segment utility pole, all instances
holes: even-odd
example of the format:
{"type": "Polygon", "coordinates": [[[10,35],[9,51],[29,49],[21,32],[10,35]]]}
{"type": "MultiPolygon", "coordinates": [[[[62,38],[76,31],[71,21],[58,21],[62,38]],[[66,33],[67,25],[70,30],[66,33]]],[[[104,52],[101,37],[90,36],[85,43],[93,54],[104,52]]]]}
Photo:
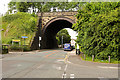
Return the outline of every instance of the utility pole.
{"type": "Polygon", "coordinates": [[[39,37],[39,49],[41,49],[41,44],[42,40],[41,42],[42,38],[42,29],[41,31],[42,25],[42,21],[43,11],[41,9],[41,15],[39,19],[39,23],[40,23],[38,27],[39,37]]]}
{"type": "Polygon", "coordinates": [[[62,37],[62,49],[63,47],[63,35],[62,37]]]}

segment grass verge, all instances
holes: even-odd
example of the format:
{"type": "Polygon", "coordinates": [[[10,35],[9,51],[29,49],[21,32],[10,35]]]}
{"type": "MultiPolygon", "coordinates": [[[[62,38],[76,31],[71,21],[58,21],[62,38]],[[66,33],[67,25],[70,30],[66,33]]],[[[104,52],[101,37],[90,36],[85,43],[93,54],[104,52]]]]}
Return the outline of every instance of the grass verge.
{"type": "MultiPolygon", "coordinates": [[[[109,61],[107,60],[103,60],[97,59],[95,58],[93,62],[104,63],[109,63],[109,61]]],[[[86,55],[86,58],[84,60],[84,56],[80,56],[82,60],[88,61],[92,61],[92,57],[86,55]]],[[[117,61],[113,59],[112,58],[110,63],[116,64],[120,63],[120,61],[117,61]]]]}

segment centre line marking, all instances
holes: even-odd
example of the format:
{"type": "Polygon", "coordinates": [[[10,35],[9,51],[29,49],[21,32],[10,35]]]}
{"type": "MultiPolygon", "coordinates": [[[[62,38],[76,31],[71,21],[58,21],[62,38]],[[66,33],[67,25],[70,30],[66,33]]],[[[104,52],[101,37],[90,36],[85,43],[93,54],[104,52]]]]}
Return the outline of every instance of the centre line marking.
{"type": "Polygon", "coordinates": [[[55,52],[50,54],[49,54],[44,57],[47,57],[51,55],[56,53],[55,52]]]}
{"type": "Polygon", "coordinates": [[[64,71],[66,72],[68,65],[66,64],[64,71]]]}

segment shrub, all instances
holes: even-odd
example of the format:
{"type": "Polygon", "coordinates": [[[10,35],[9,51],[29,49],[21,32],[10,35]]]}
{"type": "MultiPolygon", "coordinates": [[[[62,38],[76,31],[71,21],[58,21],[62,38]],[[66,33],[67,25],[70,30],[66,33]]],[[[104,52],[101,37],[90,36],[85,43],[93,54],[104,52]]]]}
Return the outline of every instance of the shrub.
{"type": "Polygon", "coordinates": [[[31,48],[28,46],[23,46],[23,51],[31,51],[31,48]]]}
{"type": "Polygon", "coordinates": [[[12,45],[11,47],[10,45],[10,50],[21,51],[23,49],[22,46],[16,45],[12,45]]]}

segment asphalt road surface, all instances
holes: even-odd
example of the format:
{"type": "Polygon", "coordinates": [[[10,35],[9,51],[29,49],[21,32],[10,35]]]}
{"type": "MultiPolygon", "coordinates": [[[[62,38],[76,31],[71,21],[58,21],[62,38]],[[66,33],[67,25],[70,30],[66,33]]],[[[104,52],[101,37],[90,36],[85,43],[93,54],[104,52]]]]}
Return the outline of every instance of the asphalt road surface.
{"type": "Polygon", "coordinates": [[[74,51],[70,52],[71,51],[66,51],[57,49],[55,50],[50,50],[38,52],[39,51],[27,52],[21,52],[11,53],[8,55],[4,55],[3,59],[2,60],[2,66],[3,78],[101,78],[99,79],[106,78],[118,78],[118,65],[116,64],[110,64],[96,63],[84,61],[80,60],[78,56],[76,56],[74,51]]]}

